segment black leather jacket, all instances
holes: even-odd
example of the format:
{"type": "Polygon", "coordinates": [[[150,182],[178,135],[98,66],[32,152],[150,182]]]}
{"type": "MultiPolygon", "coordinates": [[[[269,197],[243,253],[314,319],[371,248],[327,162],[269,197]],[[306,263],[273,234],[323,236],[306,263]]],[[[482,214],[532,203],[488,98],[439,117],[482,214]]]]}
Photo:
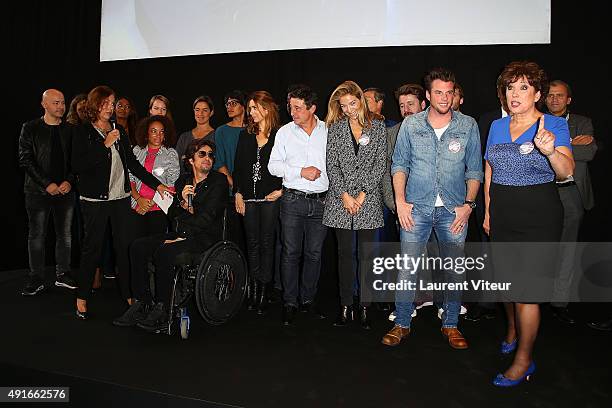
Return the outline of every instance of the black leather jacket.
{"type": "MultiPolygon", "coordinates": [[[[47,194],[46,189],[54,180],[51,180],[49,175],[51,163],[52,133],[51,125],[47,125],[42,118],[38,118],[23,124],[19,140],[19,146],[18,150],[19,158],[19,167],[25,170],[24,192],[28,193],[47,194]]],[[[74,185],[74,177],[70,167],[72,126],[62,123],[58,126],[61,144],[64,157],[64,168],[65,180],[74,185]]]]}
{"type": "Polygon", "coordinates": [[[171,220],[176,233],[181,237],[203,242],[214,242],[222,240],[223,214],[229,199],[228,194],[229,186],[225,175],[211,170],[206,179],[196,185],[193,201],[194,215],[188,212],[180,206],[184,186],[193,182],[190,174],[183,175],[176,183],[176,193],[168,214],[171,220]]]}
{"type": "MultiPolygon", "coordinates": [[[[72,141],[72,167],[77,178],[78,189],[81,196],[107,201],[109,193],[109,184],[111,168],[111,150],[104,145],[104,139],[92,125],[88,123],[75,128],[72,141]]],[[[129,143],[129,139],[125,131],[121,126],[117,126],[121,133],[118,143],[118,149],[124,171],[124,189],[126,193],[131,191],[128,169],[137,177],[154,190],[161,184],[159,180],[145,169],[137,160],[129,143]]]]}

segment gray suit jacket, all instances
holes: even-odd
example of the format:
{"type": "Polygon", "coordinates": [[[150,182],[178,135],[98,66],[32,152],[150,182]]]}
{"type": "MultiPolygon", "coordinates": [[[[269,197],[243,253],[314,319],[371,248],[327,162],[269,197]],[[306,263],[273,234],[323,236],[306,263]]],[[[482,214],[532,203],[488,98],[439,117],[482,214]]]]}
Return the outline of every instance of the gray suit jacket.
{"type": "Polygon", "coordinates": [[[396,211],[394,197],[394,193],[391,174],[390,172],[392,161],[392,159],[399,130],[402,122],[400,122],[392,127],[386,129],[387,150],[386,155],[386,167],[382,182],[382,191],[384,203],[390,210],[394,212],[396,211]]]}
{"type": "Polygon", "coordinates": [[[385,126],[381,120],[373,120],[371,127],[363,130],[363,136],[370,137],[369,144],[359,146],[358,154],[355,155],[348,119],[343,119],[329,126],[327,145],[327,171],[330,183],[326,199],[323,217],[323,224],[330,227],[356,230],[378,228],[383,226],[383,206],[381,190],[381,183],[386,167],[386,149],[385,126]],[[341,195],[346,192],[354,197],[361,191],[366,192],[366,197],[361,209],[356,215],[352,216],[344,209],[341,195]]]}
{"type": "MultiPolygon", "coordinates": [[[[597,145],[595,139],[590,145],[578,146],[572,145],[573,154],[575,162],[575,170],[573,176],[580,194],[583,205],[586,211],[594,207],[594,197],[587,163],[592,160],[597,150],[597,145]]],[[[591,119],[581,115],[570,113],[568,123],[571,139],[579,135],[590,135],[594,136],[594,131],[591,119]]]]}

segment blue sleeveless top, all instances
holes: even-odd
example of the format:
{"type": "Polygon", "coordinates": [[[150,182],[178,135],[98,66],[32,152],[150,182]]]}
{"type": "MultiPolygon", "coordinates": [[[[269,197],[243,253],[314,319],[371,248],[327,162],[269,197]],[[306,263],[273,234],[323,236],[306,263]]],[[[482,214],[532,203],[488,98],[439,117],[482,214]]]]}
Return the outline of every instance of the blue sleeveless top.
{"type": "MultiPolygon", "coordinates": [[[[513,142],[510,133],[510,123],[511,117],[507,116],[493,122],[490,129],[485,154],[485,158],[489,163],[492,169],[492,183],[515,186],[524,186],[549,183],[555,180],[555,174],[547,158],[538,150],[533,141],[539,125],[539,120],[528,129],[513,142]]],[[[545,128],[555,135],[554,147],[565,146],[571,148],[568,124],[565,118],[545,114],[545,128]]]]}

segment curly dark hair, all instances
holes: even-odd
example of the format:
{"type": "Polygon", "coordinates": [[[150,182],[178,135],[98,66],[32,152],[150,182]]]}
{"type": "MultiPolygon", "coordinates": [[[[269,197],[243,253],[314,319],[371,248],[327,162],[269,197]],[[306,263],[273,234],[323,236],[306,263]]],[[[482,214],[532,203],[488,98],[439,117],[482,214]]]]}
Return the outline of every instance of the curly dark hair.
{"type": "Polygon", "coordinates": [[[142,148],[146,147],[148,143],[148,132],[150,125],[154,122],[159,122],[163,125],[165,133],[164,134],[164,138],[162,145],[166,147],[173,146],[176,140],[176,135],[172,121],[167,116],[155,115],[144,118],[140,122],[136,130],[136,136],[135,138],[138,146],[142,148]]]}
{"type": "Polygon", "coordinates": [[[536,105],[539,110],[546,99],[546,95],[548,91],[548,82],[546,73],[537,63],[530,61],[514,61],[505,66],[497,82],[498,90],[498,94],[502,100],[503,105],[507,107],[507,100],[505,91],[509,84],[515,82],[521,78],[525,77],[530,85],[533,86],[536,92],[540,92],[541,96],[536,105]]]}
{"type": "Polygon", "coordinates": [[[212,140],[205,138],[198,139],[194,139],[187,147],[183,159],[184,168],[188,173],[192,173],[192,167],[189,161],[194,158],[196,152],[204,146],[209,146],[214,154],[216,150],[215,144],[212,140]]]}

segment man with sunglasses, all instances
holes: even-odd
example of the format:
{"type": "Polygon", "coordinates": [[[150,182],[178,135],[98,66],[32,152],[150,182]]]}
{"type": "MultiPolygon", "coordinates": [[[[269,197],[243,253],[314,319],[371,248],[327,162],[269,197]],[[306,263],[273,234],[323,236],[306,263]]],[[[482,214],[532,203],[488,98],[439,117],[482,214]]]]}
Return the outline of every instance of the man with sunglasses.
{"type": "Polygon", "coordinates": [[[156,332],[164,329],[168,323],[168,311],[171,284],[174,272],[175,259],[182,253],[199,253],[204,251],[216,242],[222,239],[223,212],[227,204],[229,187],[225,176],[212,170],[215,158],[215,147],[212,141],[205,139],[196,139],[187,148],[185,155],[185,167],[188,171],[176,183],[176,193],[173,203],[168,212],[174,231],[138,239],[132,243],[130,250],[130,258],[132,269],[132,289],[135,301],[125,313],[113,322],[117,326],[125,327],[137,325],[149,332],[156,332]],[[151,258],[155,269],[156,304],[154,304],[148,285],[148,262],[151,258]]]}

